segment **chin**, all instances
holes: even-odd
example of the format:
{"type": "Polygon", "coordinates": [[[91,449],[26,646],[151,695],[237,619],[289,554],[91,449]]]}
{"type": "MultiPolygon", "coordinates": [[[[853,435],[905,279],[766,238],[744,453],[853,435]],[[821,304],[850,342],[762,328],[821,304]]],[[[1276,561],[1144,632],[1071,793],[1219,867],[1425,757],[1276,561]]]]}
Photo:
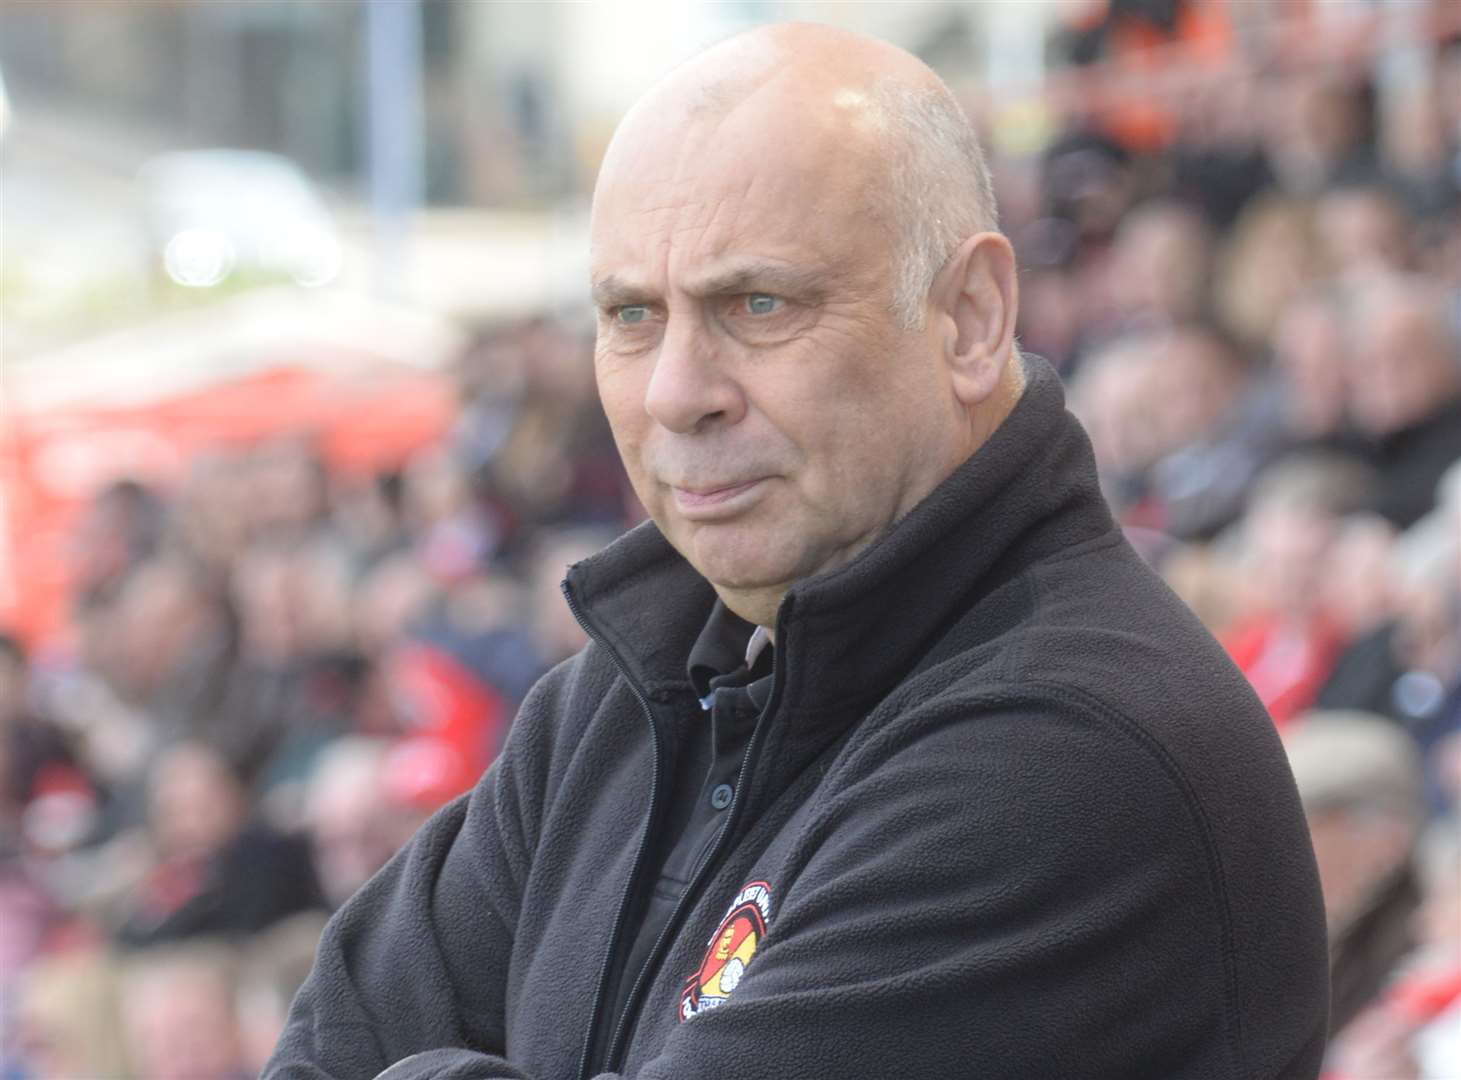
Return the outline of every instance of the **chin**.
{"type": "Polygon", "coordinates": [[[709,559],[691,558],[690,562],[704,578],[719,589],[746,592],[789,586],[796,576],[794,570],[780,567],[764,560],[709,559]]]}
{"type": "Polygon", "coordinates": [[[797,578],[802,551],[799,544],[794,551],[791,545],[767,535],[766,530],[730,525],[718,525],[697,528],[681,543],[675,545],[700,574],[718,588],[740,591],[751,591],[784,586],[797,578]]]}

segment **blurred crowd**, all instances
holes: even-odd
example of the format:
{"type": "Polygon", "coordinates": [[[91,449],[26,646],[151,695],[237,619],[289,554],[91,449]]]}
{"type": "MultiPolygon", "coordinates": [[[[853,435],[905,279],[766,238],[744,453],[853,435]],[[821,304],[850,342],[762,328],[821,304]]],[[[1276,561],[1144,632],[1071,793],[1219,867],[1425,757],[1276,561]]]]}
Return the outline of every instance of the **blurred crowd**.
{"type": "MultiPolygon", "coordinates": [[[[1134,544],[1222,641],[1268,708],[1289,750],[1318,855],[1331,934],[1334,988],[1332,1080],[1461,1076],[1461,254],[1461,40],[1440,39],[1407,92],[1380,103],[1368,64],[1299,62],[1250,69],[1228,57],[1213,90],[1092,106],[1077,94],[1061,105],[1061,131],[1037,153],[994,161],[1005,226],[1021,257],[1021,346],[1054,362],[1092,439],[1109,502],[1134,544]]],[[[34,652],[0,636],[0,1078],[84,1077],[213,1080],[257,1074],[329,913],[369,877],[432,810],[468,787],[492,759],[527,688],[584,641],[557,588],[564,568],[640,518],[594,395],[589,338],[569,324],[543,318],[483,329],[453,364],[459,415],[448,437],[387,473],[334,475],[309,435],[208,455],[172,490],[127,480],[96,494],[74,535],[70,648],[34,652]]],[[[1211,28],[1182,22],[1199,4],[1110,3],[1103,20],[1070,27],[1054,44],[1072,70],[1118,58],[1131,41],[1204,44],[1211,28]]]]}
{"type": "Polygon", "coordinates": [[[309,963],[325,917],[388,859],[434,809],[471,786],[497,753],[519,703],[534,681],[585,642],[558,590],[565,567],[599,548],[639,516],[597,403],[586,336],[547,319],[482,329],[451,366],[460,408],[448,436],[389,471],[367,476],[332,474],[307,433],[197,459],[174,491],[122,480],[94,496],[72,536],[71,647],[27,652],[15,638],[0,637],[0,1033],[0,1076],[34,1078],[126,1077],[209,1080],[258,1074],[309,963]]]}
{"type": "MultiPolygon", "coordinates": [[[[1380,92],[1370,64],[1311,57],[1254,70],[1231,62],[1220,80],[1195,79],[1163,109],[1115,94],[1092,109],[1032,161],[999,169],[1005,225],[1022,257],[1021,341],[1063,370],[1070,404],[1090,433],[1108,499],[1132,542],[1210,627],[1265,703],[1290,752],[1318,858],[1332,936],[1332,1080],[1461,1077],[1461,515],[1461,39],[1429,41],[1414,72],[1380,92]]],[[[1063,42],[1075,66],[1121,49],[1138,29],[1196,71],[1220,43],[1221,30],[1196,18],[1213,5],[1115,3],[1101,22],[1072,28],[1063,42]]]]}

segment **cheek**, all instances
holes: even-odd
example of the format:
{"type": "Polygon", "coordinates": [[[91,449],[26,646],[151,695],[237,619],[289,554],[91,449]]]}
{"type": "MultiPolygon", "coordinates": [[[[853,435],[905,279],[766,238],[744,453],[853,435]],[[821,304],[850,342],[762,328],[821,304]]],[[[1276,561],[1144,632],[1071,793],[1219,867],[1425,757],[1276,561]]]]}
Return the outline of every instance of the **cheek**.
{"type": "Polygon", "coordinates": [[[677,533],[674,510],[668,493],[655,478],[649,466],[657,425],[644,406],[645,379],[628,370],[619,370],[599,377],[600,400],[611,429],[617,451],[634,493],[643,509],[673,538],[677,533]]]}
{"type": "Polygon", "coordinates": [[[628,451],[642,442],[650,418],[644,407],[647,375],[641,375],[637,368],[625,364],[596,362],[596,380],[599,397],[616,442],[626,459],[626,465],[633,467],[628,451]]]}
{"type": "Polygon", "coordinates": [[[796,486],[806,507],[829,527],[858,530],[865,519],[886,513],[885,502],[896,497],[899,477],[906,471],[908,438],[888,401],[873,396],[838,399],[834,396],[811,401],[800,414],[787,414],[783,424],[774,415],[769,421],[795,445],[800,464],[796,486]]]}

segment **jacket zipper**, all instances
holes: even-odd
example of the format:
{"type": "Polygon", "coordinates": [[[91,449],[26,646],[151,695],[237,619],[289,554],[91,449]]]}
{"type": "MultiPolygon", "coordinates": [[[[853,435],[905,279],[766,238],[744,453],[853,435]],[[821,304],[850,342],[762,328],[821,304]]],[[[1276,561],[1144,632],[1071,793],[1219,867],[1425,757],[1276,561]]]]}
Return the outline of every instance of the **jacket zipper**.
{"type": "MultiPolygon", "coordinates": [[[[630,1017],[635,1014],[639,998],[663,949],[691,904],[704,879],[715,865],[736,825],[738,812],[743,805],[742,794],[748,785],[752,755],[757,752],[779,702],[783,678],[773,680],[772,694],[744,754],[731,803],[727,809],[725,821],[708,854],[702,859],[650,951],[631,988],[604,1060],[605,1068],[611,1071],[617,1069],[628,1033],[630,1017]]],[[[783,604],[782,616],[789,614],[791,602],[789,597],[783,604]]],[[[779,627],[785,618],[778,618],[779,627]]],[[[589,1080],[585,1074],[579,1080],[589,1080]]]]}
{"type": "MultiPolygon", "coordinates": [[[[620,899],[612,933],[600,967],[594,999],[578,1071],[578,1080],[588,1080],[598,1017],[604,1007],[611,962],[619,945],[634,884],[640,876],[649,843],[649,832],[658,808],[662,763],[660,736],[649,701],[637,682],[631,676],[615,650],[611,648],[584,614],[565,581],[562,587],[570,611],[588,636],[606,652],[638,701],[649,724],[652,738],[653,767],[650,792],[649,813],[642,831],[632,870],[620,899]]],[[[617,1033],[611,1044],[617,1042],[617,1033]]]]}

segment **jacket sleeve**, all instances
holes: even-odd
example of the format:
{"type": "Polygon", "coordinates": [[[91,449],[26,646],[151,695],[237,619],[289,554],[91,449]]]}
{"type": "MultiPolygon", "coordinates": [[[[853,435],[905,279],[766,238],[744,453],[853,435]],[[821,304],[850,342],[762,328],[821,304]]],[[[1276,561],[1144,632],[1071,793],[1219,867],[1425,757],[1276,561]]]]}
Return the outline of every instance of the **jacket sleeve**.
{"type": "Polygon", "coordinates": [[[533,744],[547,737],[534,731],[531,695],[500,756],[472,791],[444,807],[327,923],[311,973],[293,1003],[281,1038],[263,1074],[267,1080],[354,1080],[375,1075],[409,1057],[441,1047],[470,1047],[485,1053],[502,1052],[508,964],[541,801],[533,744]]]}

